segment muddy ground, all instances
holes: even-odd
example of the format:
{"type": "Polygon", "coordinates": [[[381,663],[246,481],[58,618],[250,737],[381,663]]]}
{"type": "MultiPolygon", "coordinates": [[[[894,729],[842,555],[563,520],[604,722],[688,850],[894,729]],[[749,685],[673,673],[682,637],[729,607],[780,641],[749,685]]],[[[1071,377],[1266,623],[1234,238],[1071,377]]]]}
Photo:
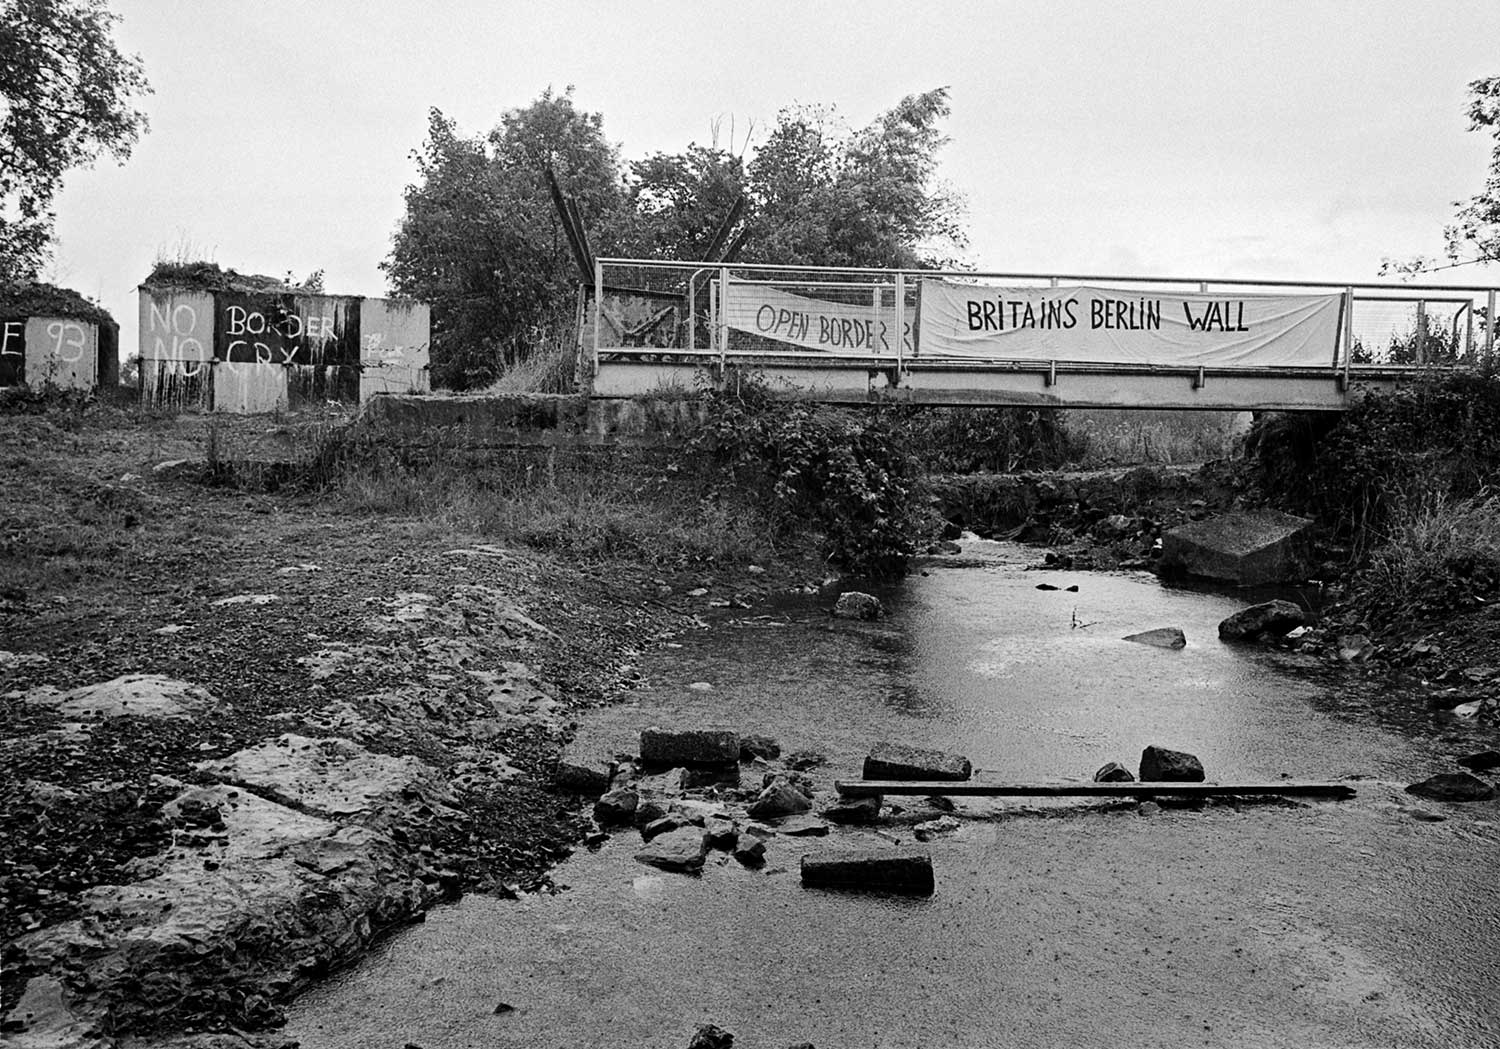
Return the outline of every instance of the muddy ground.
{"type": "MultiPolygon", "coordinates": [[[[275,1030],[284,1002],[438,900],[463,892],[510,894],[547,889],[547,870],[588,834],[583,798],[553,788],[553,769],[576,712],[629,692],[640,652],[680,632],[702,629],[711,604],[754,608],[823,579],[823,566],[797,557],[762,566],[578,563],[417,518],[350,514],[335,498],[293,485],[257,492],[217,483],[198,466],[223,440],[268,458],[284,454],[307,420],[156,418],[124,408],[0,416],[0,937],[6,944],[0,1015],[10,1012],[8,1036],[41,1044],[107,1045],[115,1038],[275,1030]],[[132,675],[155,675],[194,687],[175,706],[122,714],[80,689],[132,675]]],[[[1382,641],[1365,675],[1401,681],[1403,701],[1422,702],[1489,687],[1500,658],[1500,614],[1487,611],[1382,641]]],[[[1146,546],[1150,535],[1107,537],[1146,546]]]]}

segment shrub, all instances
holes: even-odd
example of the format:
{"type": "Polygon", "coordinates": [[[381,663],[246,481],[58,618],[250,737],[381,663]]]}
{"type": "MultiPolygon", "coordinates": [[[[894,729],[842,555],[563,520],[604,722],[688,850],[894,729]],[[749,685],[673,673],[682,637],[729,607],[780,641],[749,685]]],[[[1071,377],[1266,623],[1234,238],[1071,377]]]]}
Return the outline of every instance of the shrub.
{"type": "Polygon", "coordinates": [[[1064,427],[1060,411],[1050,408],[1015,408],[979,407],[915,409],[901,424],[902,435],[910,451],[921,459],[928,470],[939,473],[1012,472],[1019,470],[1057,468],[1082,454],[1083,444],[1064,427]]]}
{"type": "Polygon", "coordinates": [[[892,409],[851,410],[797,401],[774,401],[761,383],[740,379],[733,392],[705,393],[708,408],[704,424],[689,441],[687,452],[727,472],[727,481],[761,497],[777,530],[788,531],[812,524],[823,534],[828,558],[856,574],[878,577],[901,574],[931,525],[918,480],[918,468],[892,409]]]}

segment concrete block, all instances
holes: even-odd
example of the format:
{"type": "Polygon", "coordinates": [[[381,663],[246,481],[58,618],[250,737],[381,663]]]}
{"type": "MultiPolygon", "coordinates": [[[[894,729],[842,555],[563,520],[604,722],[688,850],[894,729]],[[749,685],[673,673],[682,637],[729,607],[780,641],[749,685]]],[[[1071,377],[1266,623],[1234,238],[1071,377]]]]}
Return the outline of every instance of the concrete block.
{"type": "Polygon", "coordinates": [[[1246,585],[1291,581],[1303,577],[1310,552],[1312,521],[1269,509],[1228,514],[1179,526],[1164,533],[1158,570],[1165,575],[1190,575],[1246,585]]]}
{"type": "Polygon", "coordinates": [[[931,895],[936,887],[930,854],[909,850],[828,850],[803,856],[801,862],[801,880],[804,887],[931,895]]]}
{"type": "Polygon", "coordinates": [[[867,780],[968,780],[973,772],[971,764],[966,757],[935,750],[920,748],[889,742],[883,742],[876,745],[864,761],[863,778],[867,780]]]}
{"type": "Polygon", "coordinates": [[[740,738],[736,732],[724,730],[671,730],[652,727],[642,731],[640,737],[640,757],[643,764],[659,766],[722,766],[739,762],[740,738]]]}

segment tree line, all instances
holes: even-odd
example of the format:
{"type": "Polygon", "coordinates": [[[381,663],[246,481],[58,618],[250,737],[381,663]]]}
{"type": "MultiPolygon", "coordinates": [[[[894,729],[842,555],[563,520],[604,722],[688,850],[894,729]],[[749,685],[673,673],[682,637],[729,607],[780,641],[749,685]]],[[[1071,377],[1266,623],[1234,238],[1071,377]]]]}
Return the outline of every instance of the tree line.
{"type": "Polygon", "coordinates": [[[419,177],[405,191],[406,209],[383,267],[395,293],[432,306],[434,382],[459,389],[486,385],[507,367],[523,359],[549,326],[570,323],[578,273],[546,176],[553,171],[562,191],[576,201],[596,255],[701,260],[741,196],[748,230],[737,260],[802,265],[918,268],[949,264],[965,244],[962,202],[937,176],[937,152],[946,141],[938,126],[950,109],[945,87],[906,97],[866,127],[851,130],[829,105],[784,108],[754,151],[691,143],[680,153],[656,153],[628,163],[605,135],[602,114],[582,111],[567,92],[546,91],[529,105],[508,111],[486,135],[465,135],[436,107],[430,112],[427,139],[414,155],[419,177]]]}

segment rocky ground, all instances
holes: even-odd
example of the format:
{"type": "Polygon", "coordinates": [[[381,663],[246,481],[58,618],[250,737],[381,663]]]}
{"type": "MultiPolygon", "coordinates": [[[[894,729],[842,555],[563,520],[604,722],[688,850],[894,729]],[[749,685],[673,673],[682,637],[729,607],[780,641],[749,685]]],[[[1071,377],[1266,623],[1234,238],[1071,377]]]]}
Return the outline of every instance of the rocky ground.
{"type": "MultiPolygon", "coordinates": [[[[116,1037],[263,1029],[279,1021],[279,1004],[436,900],[462,891],[546,891],[548,868],[583,836],[582,799],[553,786],[554,765],[575,711],[630,689],[639,648],[697,625],[710,602],[750,604],[794,582],[778,568],[731,581],[711,569],[580,565],[447,532],[432,522],[351,516],[320,497],[292,489],[253,493],[209,485],[199,469],[157,465],[205,455],[198,424],[105,411],[0,417],[0,548],[7,563],[0,590],[0,929],[5,944],[5,1034],[25,1045],[104,1045],[116,1037]]],[[[273,444],[279,423],[242,423],[273,444]]]]}
{"type": "MultiPolygon", "coordinates": [[[[284,451],[299,431],[280,419],[204,423],[105,410],[0,416],[0,938],[5,942],[0,1004],[6,1036],[21,1045],[105,1045],[182,1035],[224,1045],[276,1026],[283,1002],[437,900],[465,891],[547,892],[549,867],[586,839],[597,783],[557,783],[558,760],[578,709],[609,702],[632,687],[638,653],[676,632],[701,628],[710,605],[755,606],[817,574],[817,565],[789,563],[756,571],[631,563],[581,564],[445,529],[438,521],[349,514],[332,500],[290,485],[272,493],[219,486],[198,464],[223,440],[284,451]]],[[[1013,488],[973,496],[1007,508],[1003,532],[1052,542],[1074,568],[1147,564],[1162,524],[1208,514],[1233,494],[1139,474],[1123,484],[1058,477],[1040,498],[1013,488]],[[1051,510],[1073,494],[1073,517],[1051,510]],[[1098,491],[1080,516],[1078,494],[1098,491]]],[[[1332,624],[1289,641],[1340,657],[1339,637],[1359,626],[1374,640],[1356,655],[1372,682],[1399,682],[1406,700],[1488,711],[1500,670],[1500,613],[1487,609],[1387,636],[1374,624],[1332,624]]],[[[788,799],[799,780],[785,768],[788,799]]],[[[660,850],[676,843],[664,826],[660,850]]]]}

